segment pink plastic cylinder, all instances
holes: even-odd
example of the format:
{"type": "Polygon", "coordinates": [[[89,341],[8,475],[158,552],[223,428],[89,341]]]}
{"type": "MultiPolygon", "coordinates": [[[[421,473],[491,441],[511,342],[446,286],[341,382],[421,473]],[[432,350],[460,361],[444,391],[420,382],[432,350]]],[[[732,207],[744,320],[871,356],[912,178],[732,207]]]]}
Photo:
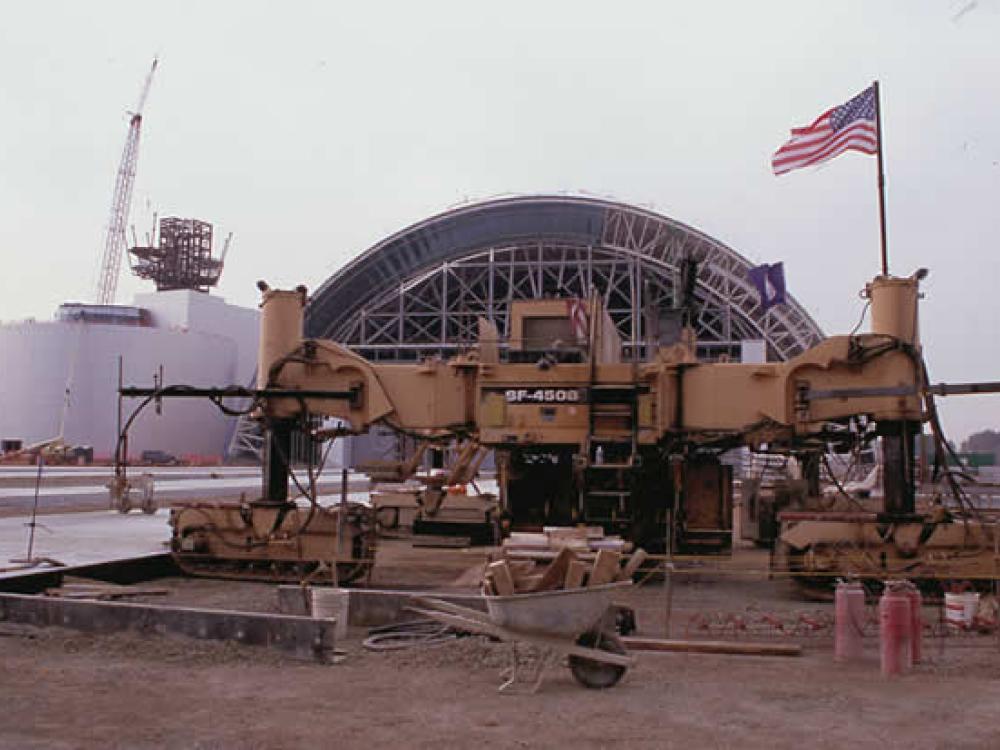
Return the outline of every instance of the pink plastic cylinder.
{"type": "Polygon", "coordinates": [[[909,597],[904,593],[888,586],[879,602],[880,622],[880,658],[882,675],[888,677],[900,675],[912,666],[912,650],[910,634],[912,622],[912,608],[909,597]]]}
{"type": "Polygon", "coordinates": [[[863,587],[857,582],[839,581],[835,593],[835,621],[834,660],[843,662],[858,660],[863,657],[863,630],[865,619],[865,595],[863,587]]]}

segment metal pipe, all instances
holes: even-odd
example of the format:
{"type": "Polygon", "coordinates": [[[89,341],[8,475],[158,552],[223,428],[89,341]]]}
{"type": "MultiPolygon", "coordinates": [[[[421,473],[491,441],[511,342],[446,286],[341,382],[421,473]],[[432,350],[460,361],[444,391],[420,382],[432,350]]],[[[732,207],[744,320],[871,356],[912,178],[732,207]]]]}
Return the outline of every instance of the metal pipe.
{"type": "Polygon", "coordinates": [[[27,564],[32,564],[33,558],[33,545],[35,534],[38,503],[40,486],[42,475],[44,459],[40,449],[37,458],[37,462],[38,468],[34,493],[34,499],[32,509],[31,520],[29,524],[30,529],[26,560],[27,564]]]}

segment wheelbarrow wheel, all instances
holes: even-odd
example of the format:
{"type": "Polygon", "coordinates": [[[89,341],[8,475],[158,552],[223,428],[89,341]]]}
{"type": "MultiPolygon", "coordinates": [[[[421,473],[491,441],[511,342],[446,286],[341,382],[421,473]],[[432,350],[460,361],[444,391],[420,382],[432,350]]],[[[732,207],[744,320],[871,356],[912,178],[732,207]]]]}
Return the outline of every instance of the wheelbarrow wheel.
{"type": "MultiPolygon", "coordinates": [[[[624,676],[627,667],[598,661],[575,655],[569,655],[569,665],[574,678],[584,686],[591,689],[605,689],[613,686],[624,676]]],[[[626,655],[626,649],[618,637],[612,634],[591,631],[580,636],[577,641],[577,645],[588,648],[594,648],[620,655],[626,655]]]]}

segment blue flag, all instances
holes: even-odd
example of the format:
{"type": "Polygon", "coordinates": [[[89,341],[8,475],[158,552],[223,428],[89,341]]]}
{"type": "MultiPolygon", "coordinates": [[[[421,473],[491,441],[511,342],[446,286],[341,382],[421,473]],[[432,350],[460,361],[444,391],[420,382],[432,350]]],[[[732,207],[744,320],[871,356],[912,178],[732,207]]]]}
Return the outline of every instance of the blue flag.
{"type": "Polygon", "coordinates": [[[786,300],[785,281],[782,261],[774,264],[764,264],[751,268],[748,272],[748,277],[758,291],[762,308],[764,312],[774,305],[784,304],[786,300]]]}

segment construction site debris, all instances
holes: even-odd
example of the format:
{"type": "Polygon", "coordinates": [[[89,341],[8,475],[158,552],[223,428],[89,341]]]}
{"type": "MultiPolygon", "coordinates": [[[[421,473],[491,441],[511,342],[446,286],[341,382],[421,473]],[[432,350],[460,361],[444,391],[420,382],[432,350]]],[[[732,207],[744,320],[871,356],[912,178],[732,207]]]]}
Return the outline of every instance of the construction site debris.
{"type": "MultiPolygon", "coordinates": [[[[622,568],[620,552],[609,549],[601,549],[589,557],[594,561],[591,565],[587,560],[588,554],[578,552],[568,545],[554,550],[554,555],[546,565],[538,559],[503,559],[487,566],[483,579],[483,591],[488,595],[508,596],[512,594],[541,592],[600,586],[618,581],[630,581],[649,555],[639,547],[622,568]],[[506,582],[509,576],[510,586],[506,582]]],[[[579,540],[584,538],[585,529],[580,529],[580,536],[560,535],[555,538],[562,540],[579,540]]],[[[503,554],[508,555],[509,551],[504,549],[503,554]]]]}

